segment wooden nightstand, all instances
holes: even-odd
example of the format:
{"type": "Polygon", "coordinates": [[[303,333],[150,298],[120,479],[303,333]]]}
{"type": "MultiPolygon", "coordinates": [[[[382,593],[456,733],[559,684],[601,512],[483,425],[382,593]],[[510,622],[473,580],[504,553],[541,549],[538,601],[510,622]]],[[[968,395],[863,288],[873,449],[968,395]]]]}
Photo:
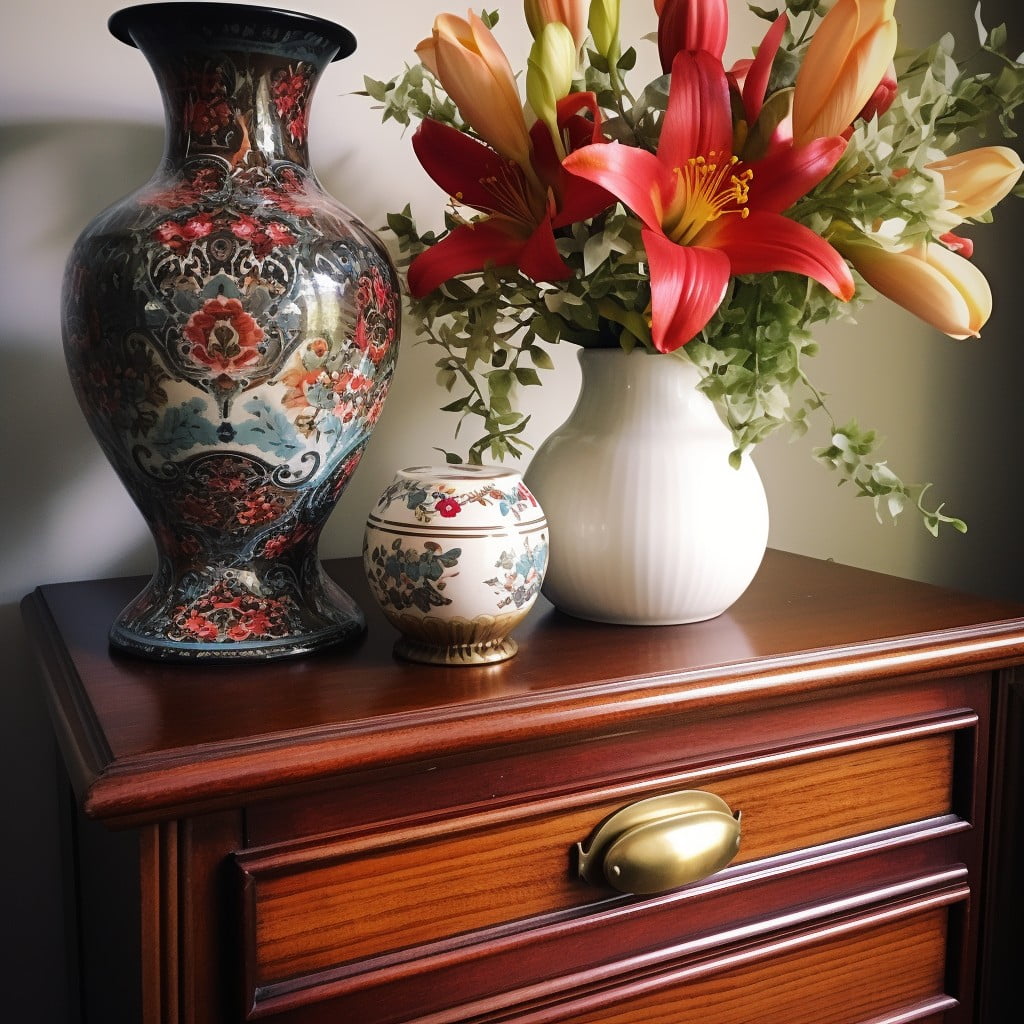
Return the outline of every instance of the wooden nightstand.
{"type": "Polygon", "coordinates": [[[75,798],[68,800],[69,914],[87,1021],[206,1022],[257,1020],[343,1024],[556,1024],[816,1024],[997,1021],[996,999],[1013,989],[1011,937],[1022,907],[1014,860],[1019,822],[1024,608],[771,551],[754,585],[732,610],[714,621],[681,627],[611,627],[569,619],[542,602],[516,634],[522,649],[513,661],[485,668],[425,667],[394,661],[394,633],[373,606],[355,558],[327,564],[368,613],[369,635],[352,651],[253,666],[163,665],[108,653],[106,627],[142,581],[118,580],[45,586],[23,605],[75,798]],[[711,791],[742,814],[742,843],[732,864],[702,880],[658,895],[632,896],[578,878],[573,852],[610,813],[649,797],[682,790],[711,791]]]}

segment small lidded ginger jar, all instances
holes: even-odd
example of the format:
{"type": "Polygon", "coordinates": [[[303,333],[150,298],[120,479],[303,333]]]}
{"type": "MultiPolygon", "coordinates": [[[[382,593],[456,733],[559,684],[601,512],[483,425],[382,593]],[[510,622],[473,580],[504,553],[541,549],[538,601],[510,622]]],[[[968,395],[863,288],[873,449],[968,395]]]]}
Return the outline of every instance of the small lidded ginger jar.
{"type": "Polygon", "coordinates": [[[368,516],[363,549],[364,565],[371,591],[388,619],[402,633],[394,648],[395,655],[411,661],[453,665],[483,665],[511,658],[519,648],[509,634],[525,617],[539,594],[548,559],[548,531],[544,513],[517,471],[493,466],[449,465],[401,469],[368,516]]]}

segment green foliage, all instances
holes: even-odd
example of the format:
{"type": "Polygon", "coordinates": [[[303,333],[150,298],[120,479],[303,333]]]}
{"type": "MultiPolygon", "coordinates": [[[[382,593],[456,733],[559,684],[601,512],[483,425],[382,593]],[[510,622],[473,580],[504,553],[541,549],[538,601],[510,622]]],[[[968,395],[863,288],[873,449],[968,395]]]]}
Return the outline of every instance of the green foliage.
{"type": "MultiPolygon", "coordinates": [[[[456,416],[455,438],[469,422],[475,428],[464,457],[475,463],[521,456],[529,446],[522,435],[530,419],[519,406],[523,391],[538,386],[554,364],[549,349],[562,342],[593,347],[652,348],[649,319],[650,287],[639,221],[619,204],[594,219],[559,229],[556,243],[573,274],[558,285],[537,284],[512,267],[494,267],[451,280],[423,298],[409,300],[419,339],[437,349],[436,380],[449,397],[442,408],[456,416]]],[[[1013,120],[1024,98],[1024,66],[1006,54],[1006,29],[985,30],[979,19],[979,48],[968,60],[958,61],[948,34],[922,53],[898,53],[899,95],[885,115],[856,125],[845,155],[827,178],[786,213],[828,240],[868,239],[893,250],[936,238],[953,227],[939,178],[926,165],[989,134],[1014,137],[1013,120]]],[[[701,388],[714,401],[735,442],[733,462],[781,428],[800,436],[814,428],[825,435],[813,456],[859,495],[871,499],[879,520],[915,509],[930,533],[945,525],[963,531],[964,523],[924,504],[929,484],[907,484],[877,455],[878,439],[852,422],[839,427],[808,375],[808,362],[818,350],[812,336],[817,325],[853,318],[860,304],[873,294],[862,280],[854,303],[844,303],[801,275],[774,273],[733,279],[718,311],[701,334],[670,358],[690,358],[703,372],[701,388]]],[[[593,91],[603,112],[604,136],[655,152],[668,99],[669,76],[659,76],[633,93],[626,82],[637,55],[629,48],[613,62],[587,47],[577,88],[593,91]]],[[[431,74],[417,64],[386,83],[366,79],[366,94],[377,102],[383,118],[404,124],[427,117],[470,132],[431,74]]],[[[823,0],[785,0],[791,23],[773,68],[769,90],[783,104],[817,23],[831,5],[823,0]]],[[[409,207],[386,218],[406,264],[445,235],[419,231],[409,207]]],[[[754,16],[774,22],[780,9],[750,6],[754,16]]],[[[451,211],[444,230],[452,228],[467,211],[451,211]]],[[[449,462],[463,457],[455,452],[443,452],[449,462]]]]}
{"type": "Polygon", "coordinates": [[[380,109],[383,123],[392,119],[407,127],[414,121],[431,118],[464,130],[466,126],[459,116],[458,109],[449,97],[443,93],[434,77],[420,64],[407,67],[402,74],[386,82],[378,81],[364,75],[364,90],[357,94],[367,96],[376,101],[376,109],[380,109]]]}

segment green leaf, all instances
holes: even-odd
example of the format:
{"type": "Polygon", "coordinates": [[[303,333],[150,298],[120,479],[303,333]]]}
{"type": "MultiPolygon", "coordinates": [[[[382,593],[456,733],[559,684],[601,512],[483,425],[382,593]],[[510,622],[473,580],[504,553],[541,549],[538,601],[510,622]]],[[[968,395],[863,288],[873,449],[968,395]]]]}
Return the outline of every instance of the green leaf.
{"type": "Polygon", "coordinates": [[[542,383],[541,379],[535,370],[530,368],[516,368],[514,372],[517,381],[520,385],[527,386],[540,386],[542,383]]]}
{"type": "Polygon", "coordinates": [[[515,377],[511,371],[505,370],[495,370],[486,374],[489,393],[492,399],[492,406],[496,399],[506,398],[514,385],[515,377]]]}
{"type": "Polygon", "coordinates": [[[408,214],[387,213],[386,220],[388,228],[398,236],[408,235],[415,227],[411,218],[408,214]]]}
{"type": "Polygon", "coordinates": [[[391,84],[375,80],[365,75],[363,78],[366,94],[372,98],[380,102],[384,102],[391,84]]]}
{"type": "Polygon", "coordinates": [[[444,449],[435,447],[433,450],[437,451],[443,455],[447,464],[462,464],[462,459],[458,454],[447,451],[444,449]]]}
{"type": "Polygon", "coordinates": [[[1004,23],[991,30],[985,44],[991,49],[1000,52],[1004,49],[1007,41],[1007,29],[1004,23]]]}
{"type": "Polygon", "coordinates": [[[441,368],[436,375],[436,382],[447,391],[451,392],[458,380],[458,376],[454,369],[441,368]]]}
{"type": "Polygon", "coordinates": [[[549,354],[542,348],[535,346],[531,346],[528,351],[531,360],[535,366],[541,369],[550,370],[554,369],[554,363],[549,354]]]}

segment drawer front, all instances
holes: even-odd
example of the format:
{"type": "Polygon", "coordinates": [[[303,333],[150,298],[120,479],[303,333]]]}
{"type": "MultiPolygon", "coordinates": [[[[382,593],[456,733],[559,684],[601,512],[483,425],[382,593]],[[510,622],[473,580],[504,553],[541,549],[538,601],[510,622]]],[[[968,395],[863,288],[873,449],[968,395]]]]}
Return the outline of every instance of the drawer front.
{"type": "Polygon", "coordinates": [[[590,1001],[604,1004],[599,1008],[555,1017],[548,1013],[518,1017],[517,1024],[557,1020],[561,1024],[674,1024],[699,1020],[701,1024],[852,1024],[890,1019],[906,1022],[935,1018],[938,1011],[955,1008],[958,1002],[945,992],[948,909],[940,907],[876,925],[869,920],[857,926],[805,935],[791,942],[795,949],[769,945],[734,956],[743,962],[731,967],[728,961],[696,965],[674,977],[652,979],[631,986],[635,989],[649,989],[618,1000],[615,993],[595,995],[590,1001]]]}
{"type": "Polygon", "coordinates": [[[747,762],[732,762],[666,777],[635,782],[456,820],[309,844],[249,851],[238,856],[244,877],[249,1005],[269,1009],[278,993],[287,992],[289,1004],[326,983],[331,990],[343,989],[362,973],[395,969],[395,964],[471,946],[477,936],[493,939],[607,910],[630,898],[583,883],[575,874],[570,851],[608,815],[635,800],[679,788],[706,788],[743,813],[743,839],[735,865],[748,865],[829,844],[856,843],[858,837],[929,820],[954,818],[954,754],[976,720],[967,713],[907,730],[885,731],[840,742],[784,751],[747,762]]]}

